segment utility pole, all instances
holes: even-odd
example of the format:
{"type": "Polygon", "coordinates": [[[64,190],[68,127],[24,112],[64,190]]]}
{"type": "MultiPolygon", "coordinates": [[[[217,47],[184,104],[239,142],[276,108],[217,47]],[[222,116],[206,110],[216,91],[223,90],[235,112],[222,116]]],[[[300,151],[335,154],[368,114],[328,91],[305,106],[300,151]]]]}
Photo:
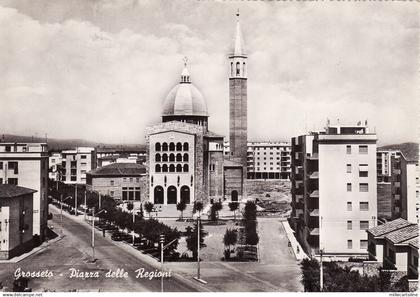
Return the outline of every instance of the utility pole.
{"type": "Polygon", "coordinates": [[[84,197],[84,220],[86,220],[87,203],[87,200],[86,193],[87,195],[86,190],[85,188],[84,197]]]}
{"type": "Polygon", "coordinates": [[[164,234],[161,234],[160,236],[161,252],[161,292],[163,292],[163,282],[164,266],[164,257],[163,259],[164,251],[164,244],[165,238],[164,234]]]}
{"type": "Polygon", "coordinates": [[[75,187],[75,216],[77,216],[77,197],[78,199],[77,194],[77,182],[76,180],[75,187]]]}
{"type": "Polygon", "coordinates": [[[201,217],[199,215],[197,218],[197,279],[199,280],[201,279],[200,274],[200,221],[201,217]]]}
{"type": "Polygon", "coordinates": [[[95,262],[95,244],[94,246],[95,242],[94,230],[95,218],[95,207],[93,207],[92,212],[92,262],[95,262]]]}

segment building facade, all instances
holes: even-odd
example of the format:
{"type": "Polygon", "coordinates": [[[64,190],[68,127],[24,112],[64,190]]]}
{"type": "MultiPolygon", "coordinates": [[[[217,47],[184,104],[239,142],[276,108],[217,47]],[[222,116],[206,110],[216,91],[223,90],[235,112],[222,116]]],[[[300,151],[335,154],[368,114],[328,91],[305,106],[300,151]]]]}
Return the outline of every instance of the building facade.
{"type": "Polygon", "coordinates": [[[391,185],[391,194],[392,192],[391,200],[392,218],[395,219],[400,217],[414,223],[419,223],[420,192],[420,182],[419,178],[420,174],[419,164],[418,145],[416,145],[417,150],[413,150],[414,153],[405,152],[401,152],[399,156],[395,156],[391,157],[392,168],[391,185]]]}
{"type": "Polygon", "coordinates": [[[369,133],[367,125],[348,126],[338,125],[332,126],[328,124],[324,132],[313,132],[307,135],[292,138],[292,165],[291,169],[292,193],[292,205],[291,224],[296,232],[298,239],[307,253],[319,255],[321,249],[326,256],[349,257],[355,255],[367,255],[367,235],[365,231],[370,228],[376,226],[377,206],[376,153],[376,134],[369,133]]]}
{"type": "Polygon", "coordinates": [[[79,147],[73,150],[68,150],[62,151],[62,162],[61,166],[62,168],[60,173],[61,181],[67,184],[86,184],[86,173],[96,168],[97,161],[96,160],[96,153],[94,148],[88,147],[79,147]]]}
{"type": "Polygon", "coordinates": [[[49,179],[54,180],[54,181],[59,180],[60,176],[59,171],[59,169],[62,163],[62,157],[61,153],[52,153],[49,157],[49,179]]]}
{"type": "Polygon", "coordinates": [[[141,201],[144,197],[146,192],[146,178],[145,180],[146,171],[145,166],[133,163],[114,163],[93,170],[87,173],[86,186],[86,191],[94,191],[103,195],[107,195],[118,201],[129,202],[141,201]]]}
{"type": "Polygon", "coordinates": [[[377,179],[378,183],[391,183],[392,168],[391,167],[391,158],[394,157],[398,158],[400,154],[400,151],[396,150],[377,150],[377,179]]]}
{"type": "Polygon", "coordinates": [[[33,195],[33,235],[39,235],[43,241],[47,227],[48,209],[47,189],[48,185],[48,151],[46,143],[0,143],[0,184],[10,184],[32,189],[36,191],[33,195]]]}
{"type": "Polygon", "coordinates": [[[37,191],[30,189],[10,184],[0,184],[0,260],[9,259],[15,256],[19,255],[32,248],[33,244],[33,194],[37,191]]]}

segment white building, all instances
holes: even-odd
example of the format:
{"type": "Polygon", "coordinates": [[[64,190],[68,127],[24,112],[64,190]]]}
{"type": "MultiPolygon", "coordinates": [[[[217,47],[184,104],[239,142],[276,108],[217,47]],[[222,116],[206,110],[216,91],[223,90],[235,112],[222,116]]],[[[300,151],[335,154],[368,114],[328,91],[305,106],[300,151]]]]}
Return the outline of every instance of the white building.
{"type": "MultiPolygon", "coordinates": [[[[277,141],[275,142],[268,141],[266,142],[247,142],[247,179],[289,179],[291,170],[290,168],[291,162],[291,148],[290,143],[277,141]]],[[[224,154],[226,158],[230,155],[230,145],[228,141],[224,141],[224,154]]]]}
{"type": "Polygon", "coordinates": [[[392,172],[391,165],[391,158],[393,157],[397,157],[400,155],[400,151],[396,150],[377,150],[377,179],[378,183],[390,183],[391,181],[391,176],[392,172]]]}
{"type": "Polygon", "coordinates": [[[0,143],[0,184],[12,184],[32,189],[36,191],[33,195],[33,235],[38,235],[43,239],[47,228],[48,208],[47,190],[48,178],[48,151],[46,143],[0,143]]]}
{"type": "Polygon", "coordinates": [[[49,178],[52,180],[59,180],[59,173],[58,169],[59,167],[62,163],[62,157],[61,153],[52,153],[50,157],[49,155],[49,178]]]}
{"type": "Polygon", "coordinates": [[[305,250],[310,254],[319,254],[321,248],[326,256],[347,257],[361,255],[367,255],[367,235],[365,230],[376,226],[377,206],[376,147],[377,135],[370,133],[366,125],[360,125],[351,126],[337,125],[333,126],[328,124],[324,132],[315,132],[310,134],[292,138],[292,225],[304,244],[305,250]]]}
{"type": "Polygon", "coordinates": [[[96,160],[95,149],[90,147],[79,147],[73,150],[67,150],[62,152],[62,164],[61,181],[67,184],[86,184],[86,173],[96,168],[96,160]]]}

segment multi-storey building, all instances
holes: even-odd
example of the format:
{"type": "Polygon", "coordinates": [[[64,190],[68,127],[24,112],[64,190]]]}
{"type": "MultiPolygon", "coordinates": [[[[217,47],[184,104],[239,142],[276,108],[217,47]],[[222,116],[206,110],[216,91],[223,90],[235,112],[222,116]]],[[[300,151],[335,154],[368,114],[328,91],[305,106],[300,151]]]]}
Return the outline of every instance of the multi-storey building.
{"type": "Polygon", "coordinates": [[[391,186],[391,191],[392,195],[391,200],[392,217],[393,219],[401,217],[411,222],[415,223],[419,222],[420,187],[419,177],[420,175],[419,162],[419,153],[418,144],[413,145],[413,149],[411,150],[402,151],[400,155],[391,158],[392,167],[391,186]]]}
{"type": "Polygon", "coordinates": [[[116,200],[125,201],[136,201],[140,202],[142,196],[143,197],[146,190],[145,176],[146,172],[145,166],[133,163],[114,163],[93,170],[87,173],[86,189],[89,191],[94,191],[104,195],[108,195],[116,200]]]}
{"type": "Polygon", "coordinates": [[[377,182],[380,183],[390,183],[391,181],[392,168],[391,167],[391,157],[397,157],[400,155],[400,151],[396,150],[377,150],[377,182]]]}
{"type": "Polygon", "coordinates": [[[48,183],[48,151],[46,143],[0,143],[0,184],[11,184],[33,189],[36,191],[33,195],[33,235],[39,235],[42,241],[44,238],[47,227],[48,209],[47,189],[48,183]]]}
{"type": "Polygon", "coordinates": [[[126,148],[111,148],[97,147],[96,150],[97,163],[96,167],[100,167],[116,162],[127,162],[132,163],[143,164],[146,160],[146,151],[142,149],[126,148]]]}
{"type": "Polygon", "coordinates": [[[62,151],[62,162],[61,166],[62,168],[60,173],[61,181],[67,184],[86,184],[86,173],[96,168],[96,156],[95,149],[90,147],[77,147],[77,149],[71,150],[62,151]]]}
{"type": "Polygon", "coordinates": [[[60,176],[59,175],[59,167],[62,163],[62,157],[61,153],[52,153],[49,157],[49,178],[52,180],[59,180],[60,176]]]}
{"type": "MultiPolygon", "coordinates": [[[[248,142],[247,147],[247,179],[289,179],[291,170],[290,168],[291,164],[291,147],[289,143],[285,142],[248,142]]],[[[224,141],[224,155],[228,157],[230,154],[230,145],[229,141],[224,141]]]]}
{"type": "Polygon", "coordinates": [[[37,191],[30,189],[10,184],[0,184],[0,259],[9,259],[22,253],[31,248],[33,244],[33,194],[37,191]]]}
{"type": "Polygon", "coordinates": [[[360,124],[353,126],[336,125],[332,126],[328,124],[324,132],[313,132],[307,135],[292,138],[292,171],[291,175],[292,187],[292,206],[291,225],[295,229],[298,239],[307,253],[319,255],[321,249],[326,256],[349,257],[353,255],[367,255],[367,235],[365,230],[375,226],[377,213],[376,146],[376,134],[369,132],[367,125],[360,124]]]}

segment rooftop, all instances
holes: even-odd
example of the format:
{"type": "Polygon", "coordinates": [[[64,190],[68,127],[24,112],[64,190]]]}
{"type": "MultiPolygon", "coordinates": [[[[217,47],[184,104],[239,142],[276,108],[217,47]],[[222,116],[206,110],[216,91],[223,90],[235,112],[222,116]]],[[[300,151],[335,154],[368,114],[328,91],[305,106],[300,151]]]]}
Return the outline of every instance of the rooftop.
{"type": "Polygon", "coordinates": [[[32,189],[14,185],[8,184],[0,184],[0,198],[7,198],[16,197],[37,192],[37,191],[32,189]]]}
{"type": "Polygon", "coordinates": [[[392,243],[397,244],[403,243],[403,242],[417,237],[418,239],[419,233],[419,226],[416,224],[410,224],[409,226],[402,228],[385,235],[385,238],[392,242],[392,243]]]}
{"type": "Polygon", "coordinates": [[[146,167],[143,165],[132,163],[112,163],[114,164],[107,165],[88,172],[88,175],[95,176],[140,176],[145,174],[146,172],[146,167]]]}
{"type": "Polygon", "coordinates": [[[400,218],[394,220],[378,226],[370,229],[367,231],[370,233],[374,236],[376,237],[380,237],[384,235],[399,229],[409,226],[412,223],[410,223],[404,219],[400,218]]]}

